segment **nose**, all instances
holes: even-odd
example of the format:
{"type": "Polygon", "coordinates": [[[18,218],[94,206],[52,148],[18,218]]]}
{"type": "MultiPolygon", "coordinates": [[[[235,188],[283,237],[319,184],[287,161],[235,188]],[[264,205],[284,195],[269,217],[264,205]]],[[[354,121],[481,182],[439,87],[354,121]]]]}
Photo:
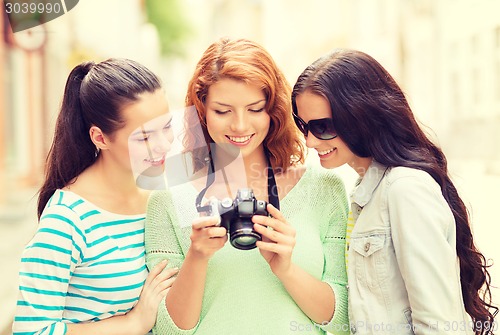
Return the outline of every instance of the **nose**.
{"type": "Polygon", "coordinates": [[[316,137],[310,132],[309,131],[307,136],[305,136],[306,144],[306,146],[309,148],[314,148],[318,146],[321,142],[321,140],[316,137]]]}
{"type": "Polygon", "coordinates": [[[158,136],[156,140],[155,140],[153,144],[153,148],[152,148],[155,153],[163,154],[168,152],[171,148],[173,139],[170,135],[171,134],[166,134],[163,136],[158,136]]]}
{"type": "Polygon", "coordinates": [[[236,133],[243,133],[246,128],[248,124],[246,114],[245,112],[237,112],[233,114],[234,116],[231,121],[231,127],[230,125],[231,130],[235,132],[236,133]]]}

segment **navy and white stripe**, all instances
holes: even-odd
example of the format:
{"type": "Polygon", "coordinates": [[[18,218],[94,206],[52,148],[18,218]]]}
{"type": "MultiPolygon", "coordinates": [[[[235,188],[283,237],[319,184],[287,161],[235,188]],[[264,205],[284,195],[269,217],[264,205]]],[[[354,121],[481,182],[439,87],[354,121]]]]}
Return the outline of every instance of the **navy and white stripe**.
{"type": "Polygon", "coordinates": [[[71,192],[57,190],[50,200],[41,216],[38,230],[23,252],[20,266],[19,281],[19,295],[13,327],[13,335],[30,334],[66,334],[66,323],[101,320],[116,315],[124,314],[132,308],[138,300],[142,287],[147,275],[144,257],[144,223],[145,215],[123,215],[111,213],[101,209],[71,192]]]}

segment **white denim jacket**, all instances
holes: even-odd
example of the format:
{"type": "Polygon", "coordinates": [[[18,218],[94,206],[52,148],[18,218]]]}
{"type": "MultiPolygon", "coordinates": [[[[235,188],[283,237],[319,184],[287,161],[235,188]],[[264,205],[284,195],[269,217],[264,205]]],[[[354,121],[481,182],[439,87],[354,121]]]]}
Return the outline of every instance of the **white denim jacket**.
{"type": "Polygon", "coordinates": [[[348,254],[348,281],[351,334],[473,334],[471,320],[464,308],[460,282],[460,272],[456,249],[456,230],[454,217],[438,185],[428,173],[420,170],[402,167],[388,168],[373,161],[364,177],[359,180],[351,196],[351,204],[355,223],[350,240],[348,254]]]}

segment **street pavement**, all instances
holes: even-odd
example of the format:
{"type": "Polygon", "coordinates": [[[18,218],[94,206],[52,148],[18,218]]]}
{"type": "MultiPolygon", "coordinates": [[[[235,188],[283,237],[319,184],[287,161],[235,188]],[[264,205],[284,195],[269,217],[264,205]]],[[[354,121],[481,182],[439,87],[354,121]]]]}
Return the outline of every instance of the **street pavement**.
{"type": "MultiPolygon", "coordinates": [[[[36,212],[36,190],[25,189],[14,191],[8,190],[9,197],[0,203],[0,261],[2,273],[0,277],[0,335],[9,335],[17,298],[18,272],[20,255],[25,245],[30,239],[37,227],[36,212]]],[[[500,249],[498,245],[498,236],[500,236],[500,219],[497,213],[500,188],[500,174],[489,174],[484,163],[476,162],[450,161],[449,164],[452,177],[472,215],[473,231],[477,245],[486,257],[497,262],[490,270],[493,286],[500,287],[500,249]]],[[[337,170],[339,174],[345,181],[348,193],[356,178],[346,166],[337,170]]],[[[493,288],[493,299],[495,304],[500,305],[500,289],[493,288]]]]}

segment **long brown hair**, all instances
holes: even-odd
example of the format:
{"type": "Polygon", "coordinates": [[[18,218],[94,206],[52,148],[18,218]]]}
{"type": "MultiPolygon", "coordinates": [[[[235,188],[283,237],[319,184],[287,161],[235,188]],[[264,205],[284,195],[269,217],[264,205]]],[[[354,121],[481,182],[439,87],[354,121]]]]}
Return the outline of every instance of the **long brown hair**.
{"type": "Polygon", "coordinates": [[[490,286],[491,279],[487,268],[489,267],[484,256],[475,246],[470,226],[468,211],[449,176],[446,158],[441,149],[431,142],[419,126],[401,89],[389,73],[372,57],[360,51],[340,49],[319,59],[304,70],[297,80],[292,93],[293,112],[297,113],[296,97],[307,90],[321,96],[329,101],[336,132],[353,153],[361,157],[372,157],[380,163],[390,167],[401,166],[419,169],[429,173],[440,186],[442,194],[454,215],[457,235],[456,250],[459,259],[462,293],[466,311],[473,318],[475,334],[484,334],[494,327],[494,317],[499,309],[492,305],[490,286]],[[495,310],[494,315],[490,310],[495,310]]]}
{"type": "Polygon", "coordinates": [[[89,130],[92,125],[99,127],[104,133],[110,135],[125,125],[120,112],[122,107],[126,104],[136,101],[141,93],[155,91],[161,87],[159,78],[147,68],[135,61],[124,59],[109,59],[100,63],[88,62],[81,63],[74,68],[69,75],[65,87],[61,108],[56,122],[54,138],[46,162],[45,180],[39,192],[37,213],[40,218],[44,208],[55,190],[64,187],[96,161],[98,153],[89,135],[89,130]]]}
{"type": "MultiPolygon", "coordinates": [[[[264,145],[270,157],[272,167],[284,173],[293,163],[304,162],[304,147],[291,116],[291,106],[290,99],[291,87],[269,53],[262,47],[256,43],[245,39],[236,39],[222,38],[209,46],[200,59],[189,83],[185,102],[187,107],[195,105],[197,113],[188,113],[187,126],[201,123],[204,138],[196,137],[195,132],[188,132],[184,139],[184,147],[189,148],[199,148],[208,143],[214,143],[207,132],[205,102],[210,86],[223,78],[230,78],[260,86],[266,97],[266,110],[271,118],[269,131],[264,141],[264,145]]],[[[199,153],[194,153],[194,170],[196,171],[207,165],[203,148],[199,153]]]]}

